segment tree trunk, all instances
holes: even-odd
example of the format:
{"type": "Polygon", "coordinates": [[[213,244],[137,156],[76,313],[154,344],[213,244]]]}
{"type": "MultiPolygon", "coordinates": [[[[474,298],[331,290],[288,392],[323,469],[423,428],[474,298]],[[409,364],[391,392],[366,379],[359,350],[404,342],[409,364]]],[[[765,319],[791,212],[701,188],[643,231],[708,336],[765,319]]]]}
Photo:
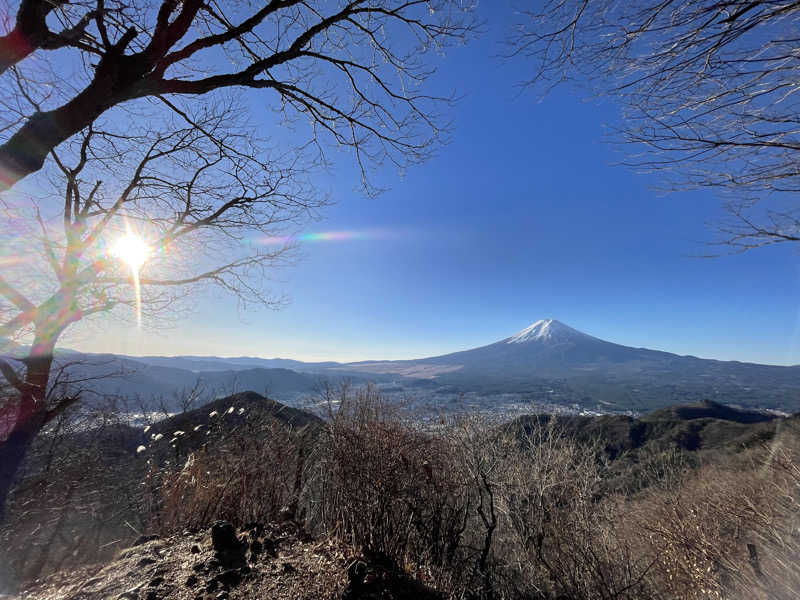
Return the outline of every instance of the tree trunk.
{"type": "Polygon", "coordinates": [[[34,342],[32,351],[26,360],[26,375],[20,390],[20,402],[14,425],[7,439],[0,444],[0,524],[4,523],[7,498],[26,456],[36,437],[48,420],[48,412],[45,400],[53,358],[52,353],[55,340],[43,343],[37,338],[34,342]]]}
{"type": "Polygon", "coordinates": [[[46,412],[41,410],[27,418],[25,423],[15,427],[5,442],[0,445],[0,524],[4,523],[7,498],[22,464],[34,440],[45,423],[46,412]]]}

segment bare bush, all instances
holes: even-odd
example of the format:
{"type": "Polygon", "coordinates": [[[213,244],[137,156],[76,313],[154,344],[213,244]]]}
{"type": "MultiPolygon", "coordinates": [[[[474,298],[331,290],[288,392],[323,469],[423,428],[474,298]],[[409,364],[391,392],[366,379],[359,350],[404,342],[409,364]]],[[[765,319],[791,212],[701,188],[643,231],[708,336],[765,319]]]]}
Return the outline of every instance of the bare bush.
{"type": "Polygon", "coordinates": [[[301,491],[307,441],[304,430],[297,430],[268,416],[256,416],[245,420],[232,430],[221,428],[202,429],[200,433],[213,440],[213,444],[204,445],[190,453],[182,453],[177,440],[175,446],[177,468],[152,464],[145,484],[156,490],[157,504],[152,509],[152,525],[163,533],[200,529],[222,518],[239,526],[255,522],[265,523],[295,516],[301,491]]]}
{"type": "Polygon", "coordinates": [[[357,548],[392,559],[399,565],[423,564],[441,566],[455,560],[465,526],[467,507],[464,503],[458,482],[452,477],[452,457],[445,439],[422,431],[387,403],[373,387],[352,391],[345,387],[338,391],[328,390],[329,424],[317,448],[312,497],[312,525],[327,534],[341,537],[357,548]]]}
{"type": "Polygon", "coordinates": [[[797,466],[800,455],[797,448],[776,445],[757,452],[748,470],[716,465],[705,466],[675,491],[652,494],[633,503],[626,514],[634,528],[627,534],[640,548],[645,546],[659,558],[650,576],[653,587],[663,591],[664,597],[701,598],[759,598],[782,599],[794,598],[800,586],[800,541],[797,535],[800,513],[797,502],[800,497],[800,471],[797,466]]]}
{"type": "Polygon", "coordinates": [[[373,388],[330,394],[330,424],[317,450],[314,521],[321,532],[339,537],[358,548],[390,558],[394,562],[423,575],[451,597],[492,598],[564,597],[577,598],[623,598],[634,597],[650,565],[643,556],[633,557],[630,546],[615,530],[617,503],[599,496],[603,474],[597,447],[578,444],[565,438],[552,422],[539,422],[522,437],[475,417],[457,418],[424,430],[388,405],[373,388]]]}

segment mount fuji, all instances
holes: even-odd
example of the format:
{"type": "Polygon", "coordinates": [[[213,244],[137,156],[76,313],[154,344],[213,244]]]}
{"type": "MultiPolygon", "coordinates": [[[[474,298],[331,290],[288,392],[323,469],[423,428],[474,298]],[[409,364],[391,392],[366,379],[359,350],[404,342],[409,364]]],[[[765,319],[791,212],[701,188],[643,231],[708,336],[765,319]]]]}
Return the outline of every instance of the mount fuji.
{"type": "Polygon", "coordinates": [[[586,405],[606,405],[629,409],[650,409],[688,401],[713,400],[745,405],[779,408],[792,412],[800,410],[800,366],[775,366],[683,356],[663,351],[625,346],[590,336],[552,318],[537,321],[512,336],[482,347],[423,359],[399,361],[371,361],[339,365],[333,368],[367,374],[425,379],[440,386],[489,394],[512,394],[586,405]]]}
{"type": "Polygon", "coordinates": [[[658,351],[624,346],[602,340],[581,332],[553,319],[539,320],[512,336],[485,346],[434,357],[414,360],[352,363],[343,366],[379,373],[396,373],[408,376],[434,377],[440,378],[444,375],[458,372],[503,378],[531,376],[564,376],[571,373],[589,370],[639,370],[647,363],[660,363],[677,358],[691,358],[658,351]]]}

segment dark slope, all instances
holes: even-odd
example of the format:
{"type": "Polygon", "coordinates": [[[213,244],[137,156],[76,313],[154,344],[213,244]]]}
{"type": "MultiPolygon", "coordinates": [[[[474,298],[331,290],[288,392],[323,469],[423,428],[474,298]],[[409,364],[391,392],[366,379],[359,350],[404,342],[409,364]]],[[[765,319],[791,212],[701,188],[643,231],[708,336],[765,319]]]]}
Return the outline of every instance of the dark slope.
{"type": "Polygon", "coordinates": [[[684,421],[698,419],[712,419],[745,424],[760,423],[775,420],[775,415],[759,411],[734,408],[717,402],[706,401],[701,403],[668,407],[649,414],[642,418],[651,421],[684,421]]]}
{"type": "Polygon", "coordinates": [[[312,427],[322,425],[322,420],[309,412],[289,407],[279,402],[272,400],[252,391],[247,391],[213,401],[197,409],[178,414],[160,421],[152,426],[152,433],[163,433],[178,430],[190,430],[199,425],[207,426],[211,423],[222,420],[234,426],[248,419],[261,418],[270,418],[296,429],[308,426],[312,427]]]}
{"type": "Polygon", "coordinates": [[[527,432],[537,424],[545,424],[553,417],[558,428],[567,436],[585,443],[599,440],[609,458],[615,460],[627,454],[640,452],[687,451],[721,451],[727,453],[734,453],[772,439],[780,429],[800,432],[800,414],[789,417],[779,417],[751,411],[742,411],[711,402],[677,406],[658,411],[640,418],[618,415],[610,416],[534,415],[517,418],[509,426],[527,432]]]}
{"type": "Polygon", "coordinates": [[[321,419],[308,412],[289,407],[249,390],[210,402],[197,409],[178,414],[153,424],[146,433],[142,431],[140,443],[146,447],[146,455],[155,457],[160,461],[167,459],[177,451],[180,456],[204,447],[211,452],[228,442],[235,435],[248,437],[264,435],[264,431],[272,431],[271,425],[276,424],[296,432],[303,445],[312,445],[323,424],[321,419]]]}
{"type": "MultiPolygon", "coordinates": [[[[706,463],[750,467],[751,454],[747,451],[774,444],[797,443],[800,438],[800,414],[789,417],[777,417],[746,411],[739,411],[714,403],[702,403],[668,408],[638,419],[626,416],[553,416],[557,430],[567,437],[586,444],[597,443],[608,461],[608,472],[604,485],[605,489],[626,494],[634,493],[650,486],[671,470],[677,475],[687,468],[693,468],[706,463]]],[[[520,417],[506,426],[519,436],[531,431],[533,427],[546,424],[551,417],[546,415],[520,417]]]]}

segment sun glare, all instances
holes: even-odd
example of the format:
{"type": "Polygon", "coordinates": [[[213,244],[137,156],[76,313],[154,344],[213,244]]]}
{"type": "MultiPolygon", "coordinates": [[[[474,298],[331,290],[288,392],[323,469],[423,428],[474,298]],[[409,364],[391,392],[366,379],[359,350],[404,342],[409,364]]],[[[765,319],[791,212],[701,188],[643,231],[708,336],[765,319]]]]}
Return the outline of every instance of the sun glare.
{"type": "Polygon", "coordinates": [[[152,250],[148,244],[139,236],[133,233],[129,232],[117,240],[110,248],[110,254],[121,261],[127,264],[131,271],[131,277],[134,289],[135,297],[135,305],[137,326],[141,328],[141,314],[142,308],[140,279],[139,272],[141,268],[150,256],[152,250]]]}
{"type": "Polygon", "coordinates": [[[127,233],[126,235],[118,239],[111,248],[111,254],[128,265],[134,272],[138,272],[150,256],[151,249],[143,239],[137,235],[132,233],[127,233]]]}

